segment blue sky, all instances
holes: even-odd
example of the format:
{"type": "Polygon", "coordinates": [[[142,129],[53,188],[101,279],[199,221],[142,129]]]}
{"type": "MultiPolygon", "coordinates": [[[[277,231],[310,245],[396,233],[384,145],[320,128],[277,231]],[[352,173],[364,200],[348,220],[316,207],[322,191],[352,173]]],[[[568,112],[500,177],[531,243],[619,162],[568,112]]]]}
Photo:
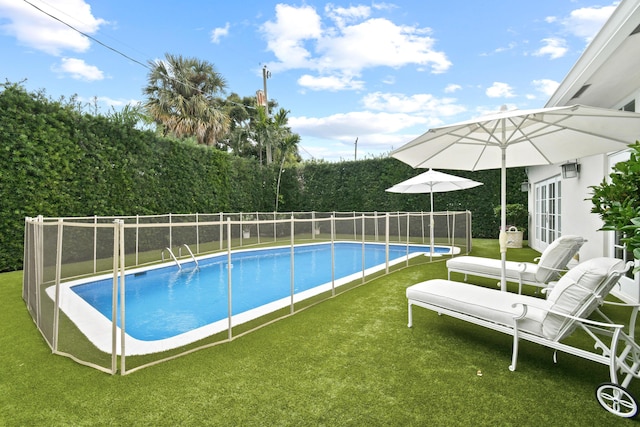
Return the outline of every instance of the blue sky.
{"type": "Polygon", "coordinates": [[[163,58],[166,52],[210,61],[228,82],[227,92],[249,97],[262,87],[262,67],[266,65],[271,72],[267,95],[289,112],[291,128],[301,135],[300,152],[304,159],[354,160],[357,137],[357,159],[383,156],[432,127],[472,118],[504,106],[520,109],[542,107],[618,3],[607,0],[543,0],[529,1],[495,0],[474,1],[468,0],[325,1],[213,0],[155,1],[117,0],[0,0],[0,79],[21,82],[30,90],[44,89],[51,98],[77,96],[82,102],[96,102],[102,112],[144,100],[142,93],[149,71],[142,64],[163,58]],[[55,20],[32,6],[40,8],[104,44],[107,48],[55,20]]]}

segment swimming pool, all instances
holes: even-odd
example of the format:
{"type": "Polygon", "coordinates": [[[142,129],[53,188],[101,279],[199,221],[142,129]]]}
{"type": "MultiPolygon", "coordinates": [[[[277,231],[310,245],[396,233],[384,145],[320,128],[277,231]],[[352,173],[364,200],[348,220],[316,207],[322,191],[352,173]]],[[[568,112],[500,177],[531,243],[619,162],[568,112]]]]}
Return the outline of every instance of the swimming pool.
{"type": "MultiPolygon", "coordinates": [[[[199,268],[192,262],[185,262],[182,270],[173,264],[133,271],[126,276],[125,287],[127,354],[144,354],[178,347],[224,330],[228,328],[228,259],[225,253],[199,259],[199,268]]],[[[385,267],[386,249],[384,244],[365,243],[364,259],[362,253],[363,243],[338,242],[333,245],[335,264],[332,270],[330,244],[312,244],[295,246],[294,252],[293,299],[291,279],[291,247],[245,250],[232,253],[231,266],[232,324],[237,325],[278,309],[312,296],[361,277],[364,265],[365,275],[385,267]]],[[[61,296],[61,307],[91,341],[103,351],[111,352],[112,275],[96,279],[65,284],[61,296]]],[[[389,259],[395,263],[404,261],[408,252],[412,257],[430,250],[426,245],[389,245],[389,259]]],[[[437,248],[438,253],[449,253],[449,248],[437,248]]],[[[118,308],[118,328],[120,323],[118,308]]]]}

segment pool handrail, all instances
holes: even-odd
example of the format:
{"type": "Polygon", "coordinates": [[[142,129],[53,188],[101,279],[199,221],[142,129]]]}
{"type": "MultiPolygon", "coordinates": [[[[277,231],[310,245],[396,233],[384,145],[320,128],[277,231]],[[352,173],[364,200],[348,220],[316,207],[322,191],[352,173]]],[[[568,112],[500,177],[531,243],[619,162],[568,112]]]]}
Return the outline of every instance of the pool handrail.
{"type": "Polygon", "coordinates": [[[193,261],[194,261],[196,267],[194,268],[198,269],[199,267],[199,266],[198,262],[189,246],[185,243],[179,248],[179,253],[181,256],[181,251],[182,246],[183,246],[185,247],[193,261]]]}
{"type": "Polygon", "coordinates": [[[165,259],[164,256],[164,252],[167,250],[171,257],[177,265],[180,270],[182,269],[182,267],[180,263],[169,247],[166,247],[166,248],[162,250],[161,255],[163,263],[165,259]]]}

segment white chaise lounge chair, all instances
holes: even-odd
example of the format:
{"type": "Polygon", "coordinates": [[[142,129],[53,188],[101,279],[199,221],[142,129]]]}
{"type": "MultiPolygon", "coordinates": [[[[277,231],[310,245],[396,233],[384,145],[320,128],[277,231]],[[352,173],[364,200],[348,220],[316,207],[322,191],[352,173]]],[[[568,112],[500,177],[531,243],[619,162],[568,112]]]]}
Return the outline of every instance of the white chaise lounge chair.
{"type": "Polygon", "coordinates": [[[413,323],[413,306],[418,306],[457,318],[513,336],[512,360],[509,370],[516,370],[519,340],[523,339],[609,366],[611,383],[602,383],[596,390],[597,401],[608,411],[622,417],[634,417],[638,411],[637,400],[625,389],[632,379],[640,377],[640,347],[634,341],[633,337],[624,332],[624,325],[615,324],[608,319],[597,321],[587,319],[599,305],[631,264],[625,265],[622,261],[611,258],[594,258],[578,265],[567,272],[550,291],[546,299],[512,293],[465,283],[439,279],[426,281],[407,288],[409,328],[413,323]],[[576,329],[584,331],[596,341],[592,350],[585,350],[560,342],[576,329]],[[620,384],[617,379],[618,372],[625,377],[620,384]]]}
{"type": "MultiPolygon", "coordinates": [[[[567,265],[586,241],[581,236],[566,235],[557,239],[549,245],[537,259],[539,263],[506,261],[506,281],[520,284],[518,293],[522,293],[522,285],[527,284],[545,288],[549,282],[557,279],[562,272],[566,271],[567,265]]],[[[465,282],[469,275],[501,279],[501,261],[497,259],[469,256],[462,256],[447,260],[448,278],[451,279],[451,272],[465,273],[465,282]]]]}

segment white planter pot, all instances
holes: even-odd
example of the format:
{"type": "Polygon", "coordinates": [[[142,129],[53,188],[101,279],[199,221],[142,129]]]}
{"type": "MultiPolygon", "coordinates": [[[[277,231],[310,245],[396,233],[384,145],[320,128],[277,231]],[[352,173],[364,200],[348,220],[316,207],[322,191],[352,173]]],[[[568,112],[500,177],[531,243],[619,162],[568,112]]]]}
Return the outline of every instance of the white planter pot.
{"type": "Polygon", "coordinates": [[[523,248],[523,236],[524,232],[519,230],[515,227],[511,227],[506,231],[507,237],[507,248],[523,248]]]}

